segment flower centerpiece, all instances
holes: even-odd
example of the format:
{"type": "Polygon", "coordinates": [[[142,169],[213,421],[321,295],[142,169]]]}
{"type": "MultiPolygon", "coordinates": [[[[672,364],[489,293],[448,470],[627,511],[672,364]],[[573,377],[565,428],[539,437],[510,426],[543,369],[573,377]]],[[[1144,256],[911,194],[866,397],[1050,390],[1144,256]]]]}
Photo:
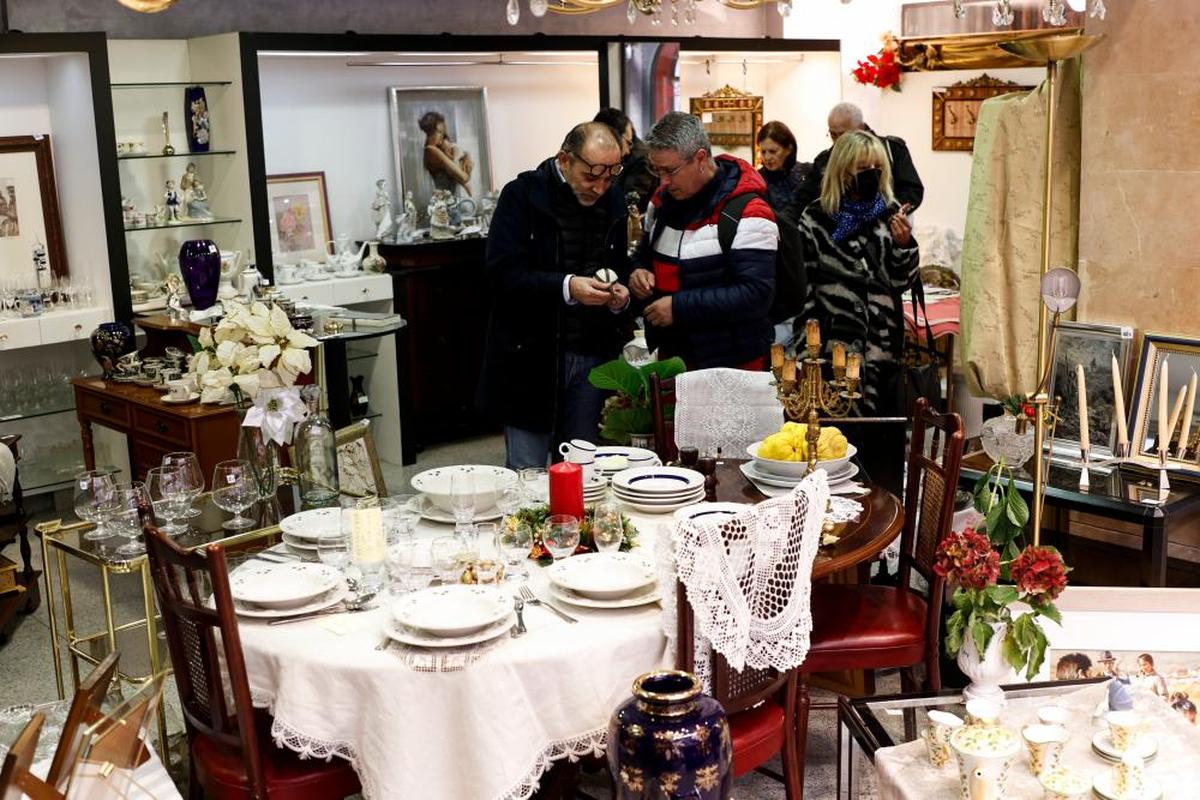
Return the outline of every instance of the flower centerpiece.
{"type": "Polygon", "coordinates": [[[650,376],[655,373],[662,379],[671,378],[687,370],[681,358],[676,357],[635,367],[620,357],[593,368],[588,375],[589,382],[597,388],[615,393],[606,400],[602,411],[600,436],[606,440],[617,444],[650,447],[654,446],[647,439],[653,435],[653,423],[650,376]]]}
{"type": "Polygon", "coordinates": [[[868,55],[866,60],[858,60],[856,68],[850,72],[859,84],[872,85],[882,89],[889,88],[897,92],[901,91],[900,85],[901,75],[901,65],[898,59],[899,43],[889,32],[883,36],[883,46],[876,54],[868,55]]]}
{"type": "MultiPolygon", "coordinates": [[[[528,525],[532,532],[533,545],[529,557],[541,563],[551,563],[554,559],[543,543],[542,535],[549,512],[549,506],[545,504],[538,504],[524,507],[506,518],[505,524],[511,531],[522,525],[528,525]]],[[[580,542],[574,554],[597,552],[591,534],[595,508],[587,508],[580,523],[580,542]]],[[[623,534],[619,551],[627,552],[637,545],[638,530],[626,515],[621,515],[623,534]]]]}
{"type": "Polygon", "coordinates": [[[316,339],[294,328],[283,310],[276,306],[230,300],[223,303],[224,315],[215,327],[203,327],[195,341],[195,351],[189,362],[189,369],[201,391],[201,403],[236,402],[243,415],[239,455],[250,462],[263,497],[273,494],[277,483],[279,458],[277,448],[290,443],[295,425],[307,416],[307,409],[300,397],[298,381],[313,370],[309,349],[317,345],[316,339]]]}
{"type": "Polygon", "coordinates": [[[952,603],[955,609],[947,621],[945,642],[946,652],[972,680],[964,696],[1002,698],[999,682],[1012,668],[1029,680],[1036,676],[1044,660],[1048,643],[1040,622],[1042,617],[1061,624],[1061,617],[1054,603],[1066,585],[1068,568],[1056,548],[1019,544],[1030,512],[1011,479],[1004,481],[1002,464],[986,473],[975,485],[975,506],[985,517],[980,528],[948,534],[937,547],[934,571],[955,587],[952,603]],[[1013,612],[1018,603],[1022,610],[1013,612]]]}

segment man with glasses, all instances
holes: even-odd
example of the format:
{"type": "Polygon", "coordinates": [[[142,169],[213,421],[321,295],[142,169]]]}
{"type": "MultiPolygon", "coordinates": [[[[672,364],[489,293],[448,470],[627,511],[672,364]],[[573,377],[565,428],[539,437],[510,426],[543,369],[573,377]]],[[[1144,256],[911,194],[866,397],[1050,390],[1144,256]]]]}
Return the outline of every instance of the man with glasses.
{"type": "Polygon", "coordinates": [[[646,233],[635,254],[629,289],[638,301],[647,326],[647,344],[663,358],[679,355],[691,369],[718,367],[762,369],[773,336],[769,313],[774,289],[778,232],[773,212],[765,199],[766,183],[748,162],[728,155],[713,156],[711,145],[699,117],[672,111],[656,123],[646,140],[650,163],[661,181],[647,212],[646,233]]]}
{"type": "Polygon", "coordinates": [[[478,404],[504,425],[507,464],[510,468],[545,467],[553,445],[572,438],[595,440],[605,395],[587,381],[590,369],[617,356],[627,339],[629,293],[623,283],[628,275],[625,202],[613,182],[622,172],[621,147],[613,131],[603,123],[589,122],[576,125],[567,135],[558,154],[508,183],[501,192],[488,233],[486,268],[492,302],[478,404]]]}
{"type": "Polygon", "coordinates": [[[884,145],[889,158],[893,180],[893,192],[897,204],[910,206],[910,213],[919,207],[923,198],[924,188],[904,140],[898,137],[877,134],[864,122],[861,109],[852,103],[843,102],[834,106],[828,117],[828,135],[831,141],[831,146],[817,155],[814,160],[812,169],[796,192],[794,203],[796,219],[807,205],[821,196],[821,182],[830,157],[833,143],[843,134],[852,130],[865,130],[876,135],[884,145]]]}

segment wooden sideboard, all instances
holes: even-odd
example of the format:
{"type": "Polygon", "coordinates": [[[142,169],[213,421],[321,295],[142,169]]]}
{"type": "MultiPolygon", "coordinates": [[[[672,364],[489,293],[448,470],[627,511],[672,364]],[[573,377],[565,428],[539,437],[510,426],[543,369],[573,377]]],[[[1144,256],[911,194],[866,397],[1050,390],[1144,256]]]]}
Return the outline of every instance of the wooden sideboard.
{"type": "Polygon", "coordinates": [[[173,406],[160,402],[161,393],[156,390],[94,378],[75,378],[72,382],[86,465],[88,469],[96,468],[91,425],[100,425],[125,434],[128,438],[132,479],[143,480],[148,469],[160,465],[164,454],[175,451],[194,451],[197,455],[207,483],[217,462],[236,457],[239,421],[238,414],[232,406],[216,406],[197,403],[173,406]]]}

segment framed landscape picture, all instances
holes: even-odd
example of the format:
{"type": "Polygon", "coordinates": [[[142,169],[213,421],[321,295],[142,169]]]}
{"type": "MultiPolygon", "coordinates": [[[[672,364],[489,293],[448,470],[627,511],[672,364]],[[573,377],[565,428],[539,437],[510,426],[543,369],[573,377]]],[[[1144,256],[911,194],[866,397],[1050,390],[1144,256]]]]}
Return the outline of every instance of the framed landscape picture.
{"type": "Polygon", "coordinates": [[[57,277],[69,274],[60,217],[50,140],[47,134],[36,135],[0,137],[0,268],[5,276],[34,283],[43,277],[36,274],[40,265],[57,277]]]}
{"type": "Polygon", "coordinates": [[[315,172],[268,175],[267,180],[270,233],[274,263],[297,263],[305,259],[324,261],[328,253],[326,246],[332,237],[324,171],[315,172]]]}
{"type": "Polygon", "coordinates": [[[1089,434],[1093,458],[1105,458],[1113,453],[1117,435],[1115,417],[1114,387],[1112,377],[1112,357],[1117,359],[1123,389],[1130,385],[1130,363],[1132,355],[1133,328],[1128,327],[1086,323],[1064,322],[1059,324],[1055,340],[1050,377],[1050,397],[1063,399],[1053,444],[1055,453],[1076,458],[1080,455],[1080,427],[1078,397],[1077,364],[1083,367],[1086,385],[1089,434]]]}
{"type": "Polygon", "coordinates": [[[401,197],[411,191],[419,215],[424,216],[434,189],[447,190],[456,198],[469,197],[477,200],[493,189],[485,89],[481,87],[448,86],[444,87],[393,87],[388,90],[396,181],[401,197]]]}

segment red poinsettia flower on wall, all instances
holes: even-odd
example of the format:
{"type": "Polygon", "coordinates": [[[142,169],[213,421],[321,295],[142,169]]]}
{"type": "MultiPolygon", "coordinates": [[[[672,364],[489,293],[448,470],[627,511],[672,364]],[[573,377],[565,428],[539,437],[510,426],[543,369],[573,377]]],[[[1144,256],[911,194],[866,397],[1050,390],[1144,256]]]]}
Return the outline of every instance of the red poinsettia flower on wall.
{"type": "Polygon", "coordinates": [[[900,92],[901,67],[896,58],[896,51],[899,45],[894,38],[889,35],[884,36],[884,46],[878,53],[867,56],[866,60],[858,60],[856,68],[852,70],[852,74],[856,81],[865,85],[873,85],[883,89],[889,88],[900,92]]]}

